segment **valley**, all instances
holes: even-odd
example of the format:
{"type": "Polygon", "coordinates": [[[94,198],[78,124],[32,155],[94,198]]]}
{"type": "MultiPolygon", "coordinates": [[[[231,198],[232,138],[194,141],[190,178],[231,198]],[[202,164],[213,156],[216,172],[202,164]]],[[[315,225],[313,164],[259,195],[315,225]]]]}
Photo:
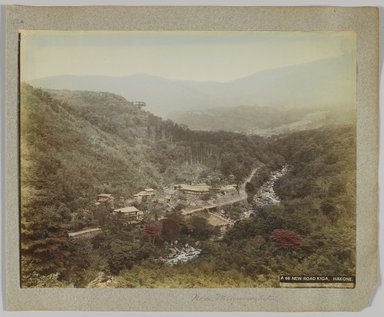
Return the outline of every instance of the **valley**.
{"type": "Polygon", "coordinates": [[[103,92],[40,89],[23,83],[21,87],[20,111],[21,133],[21,248],[23,287],[182,287],[278,287],[278,276],[282,274],[354,274],[355,204],[355,126],[349,119],[329,125],[313,124],[328,115],[323,112],[294,114],[290,120],[268,114],[271,110],[258,108],[256,117],[263,112],[271,120],[264,129],[274,125],[275,133],[250,133],[233,129],[213,131],[195,130],[153,114],[140,104],[111,93],[103,92]],[[288,237],[282,243],[281,230],[299,238],[300,243],[290,244],[288,237]],[[296,123],[299,116],[302,124],[296,123]]]}

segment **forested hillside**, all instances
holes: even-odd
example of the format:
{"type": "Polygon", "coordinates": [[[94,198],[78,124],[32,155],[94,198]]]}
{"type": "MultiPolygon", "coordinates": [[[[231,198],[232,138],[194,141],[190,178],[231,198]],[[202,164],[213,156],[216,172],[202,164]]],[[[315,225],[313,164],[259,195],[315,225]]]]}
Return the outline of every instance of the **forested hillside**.
{"type": "Polygon", "coordinates": [[[69,252],[66,245],[65,233],[73,227],[79,227],[76,222],[92,225],[89,207],[99,192],[106,192],[119,196],[123,195],[128,196],[147,187],[160,188],[176,182],[211,182],[224,181],[231,175],[239,182],[248,174],[251,167],[260,161],[278,164],[281,158],[277,155],[271,162],[267,143],[258,136],[247,137],[239,134],[195,132],[169,121],[165,121],[137,107],[123,98],[109,93],[57,91],[46,91],[26,85],[21,85],[21,156],[22,218],[23,259],[27,267],[30,260],[37,268],[36,272],[49,273],[65,269],[65,257],[69,252]],[[52,263],[46,258],[53,258],[52,263]],[[47,240],[47,235],[53,238],[47,240]]]}
{"type": "MultiPolygon", "coordinates": [[[[165,121],[119,96],[108,93],[77,91],[44,91],[22,83],[20,104],[21,142],[21,251],[23,287],[251,287],[278,286],[278,274],[354,274],[355,204],[355,138],[353,125],[331,127],[266,138],[229,132],[194,131],[169,121],[165,121]],[[205,210],[187,216],[183,211],[194,201],[172,188],[177,183],[204,184],[217,188],[233,183],[239,186],[233,197],[241,196],[239,190],[251,171],[256,169],[256,174],[246,186],[248,199],[223,208],[216,220],[221,218],[232,224],[223,231],[211,220],[212,215],[205,210]],[[147,188],[165,194],[151,204],[135,203],[136,207],[145,211],[142,224],[125,224],[119,215],[94,209],[97,194],[107,193],[126,202],[136,193],[147,188]],[[259,189],[270,177],[272,171],[278,170],[287,165],[289,171],[274,182],[274,188],[281,202],[262,206],[255,201],[259,189]],[[178,249],[177,244],[190,249],[192,245],[201,251],[200,256],[192,261],[171,266],[164,264],[170,250],[178,249]],[[103,233],[91,239],[79,240],[69,238],[68,233],[76,230],[99,227],[103,233]],[[178,200],[176,206],[160,202],[171,188],[178,200]],[[252,216],[247,219],[240,217],[247,210],[252,210],[252,216]]],[[[222,194],[204,194],[201,199],[207,201],[222,194]]]]}
{"type": "MultiPolygon", "coordinates": [[[[253,217],[237,222],[220,241],[205,241],[204,252],[199,262],[170,268],[148,263],[123,272],[114,282],[115,287],[163,287],[167,285],[171,287],[279,287],[279,275],[334,275],[351,276],[355,275],[355,152],[355,133],[353,125],[295,133],[291,135],[273,138],[272,143],[278,152],[283,155],[291,170],[275,184],[275,189],[282,201],[278,204],[260,207],[254,201],[253,206],[255,212],[253,217]]],[[[265,167],[253,178],[254,194],[267,178],[269,167],[265,167]]]]}

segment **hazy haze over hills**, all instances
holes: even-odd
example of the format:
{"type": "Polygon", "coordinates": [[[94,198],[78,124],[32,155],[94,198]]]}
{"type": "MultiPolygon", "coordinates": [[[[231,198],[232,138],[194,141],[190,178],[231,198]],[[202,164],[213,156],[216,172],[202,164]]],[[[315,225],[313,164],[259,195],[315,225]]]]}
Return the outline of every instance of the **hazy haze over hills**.
{"type": "Polygon", "coordinates": [[[115,93],[123,96],[129,100],[139,100],[147,102],[147,109],[155,114],[167,117],[174,112],[194,111],[218,107],[228,107],[246,105],[268,106],[290,108],[313,108],[336,105],[345,105],[350,106],[354,105],[355,85],[355,72],[349,56],[341,56],[337,58],[324,59],[308,63],[261,71],[257,72],[250,76],[227,82],[210,82],[171,80],[160,77],[144,74],[140,74],[123,77],[97,76],[79,76],[67,75],[44,78],[28,81],[34,86],[52,89],[87,90],[92,91],[105,91],[115,93]]]}
{"type": "Polygon", "coordinates": [[[250,134],[255,134],[263,136],[267,136],[317,128],[327,125],[342,124],[351,124],[356,120],[354,108],[341,107],[336,106],[319,108],[314,109],[308,108],[297,108],[289,109],[270,107],[246,106],[237,106],[235,107],[225,107],[212,108],[200,111],[175,112],[171,115],[171,119],[181,124],[185,124],[192,130],[218,131],[222,130],[250,134]]]}

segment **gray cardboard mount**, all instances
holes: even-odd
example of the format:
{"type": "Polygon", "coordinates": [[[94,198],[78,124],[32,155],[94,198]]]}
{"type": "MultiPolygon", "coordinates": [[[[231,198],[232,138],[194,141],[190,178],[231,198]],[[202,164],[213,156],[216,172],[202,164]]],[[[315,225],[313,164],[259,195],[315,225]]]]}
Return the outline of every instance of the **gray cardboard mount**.
{"type": "Polygon", "coordinates": [[[6,310],[62,310],[135,311],[358,311],[369,305],[377,284],[377,240],[378,168],[378,88],[379,56],[378,52],[379,26],[378,10],[373,8],[319,7],[129,7],[36,7],[8,6],[6,15],[6,177],[6,310]],[[274,31],[354,31],[357,36],[357,211],[357,281],[355,289],[248,289],[240,288],[206,289],[21,289],[19,285],[19,215],[18,155],[18,30],[171,30],[274,31]]]}

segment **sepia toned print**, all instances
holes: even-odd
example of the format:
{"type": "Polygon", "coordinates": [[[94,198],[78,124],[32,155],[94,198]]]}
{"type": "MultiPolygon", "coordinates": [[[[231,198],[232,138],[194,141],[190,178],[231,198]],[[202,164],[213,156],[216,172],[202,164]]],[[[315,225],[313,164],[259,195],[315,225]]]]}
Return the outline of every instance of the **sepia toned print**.
{"type": "Polygon", "coordinates": [[[65,287],[90,288],[225,288],[321,287],[354,288],[356,271],[356,184],[356,40],[354,32],[178,32],[22,31],[20,35],[20,185],[21,199],[20,222],[21,288],[65,287]]]}

